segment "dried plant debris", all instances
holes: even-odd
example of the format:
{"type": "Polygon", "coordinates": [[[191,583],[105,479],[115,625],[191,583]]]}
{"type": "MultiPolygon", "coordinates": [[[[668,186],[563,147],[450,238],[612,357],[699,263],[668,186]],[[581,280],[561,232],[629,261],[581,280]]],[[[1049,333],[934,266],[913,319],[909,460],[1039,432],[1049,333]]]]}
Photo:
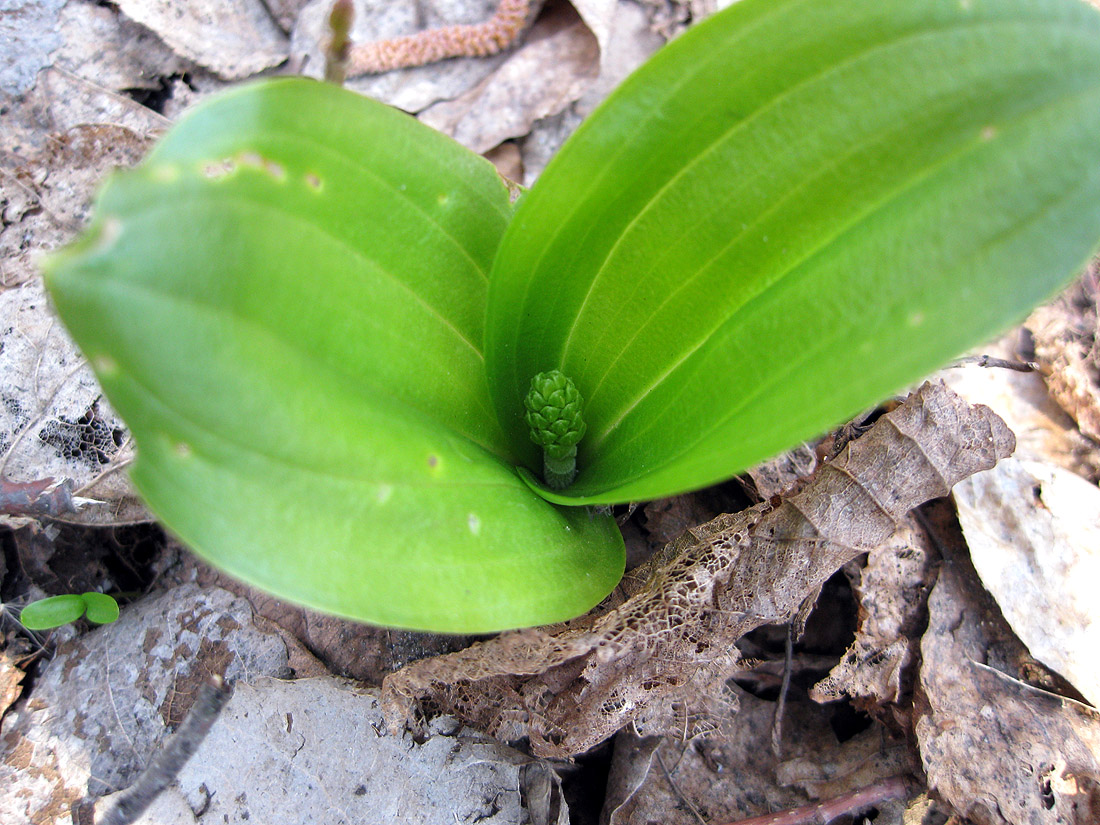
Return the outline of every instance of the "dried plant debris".
{"type": "Polygon", "coordinates": [[[1043,366],[1047,384],[1053,397],[1075,420],[1082,433],[1100,442],[1100,261],[1094,261],[1081,279],[1054,301],[1036,310],[1025,324],[1034,337],[1035,356],[1043,366]]]}
{"type": "Polygon", "coordinates": [[[64,518],[82,523],[116,524],[148,519],[147,512],[133,494],[125,477],[116,471],[131,461],[131,445],[125,427],[106,403],[90,369],[52,313],[37,271],[37,256],[70,240],[86,217],[95,188],[111,168],[136,164],[152,141],[149,131],[138,133],[119,125],[84,125],[53,135],[43,148],[13,168],[0,170],[4,185],[0,199],[0,247],[4,288],[0,292],[0,373],[5,377],[0,390],[0,479],[10,482],[33,482],[45,478],[68,479],[77,496],[103,502],[64,518]]]}
{"type": "Polygon", "coordinates": [[[53,659],[38,674],[29,697],[7,712],[0,730],[0,822],[58,822],[78,801],[125,787],[138,775],[167,733],[183,719],[202,685],[213,673],[231,682],[263,675],[287,677],[287,648],[277,635],[256,628],[248,602],[221,590],[186,585],[126,607],[117,621],[59,646],[53,659]]]}
{"type": "MultiPolygon", "coordinates": [[[[430,65],[350,79],[345,85],[349,88],[409,112],[418,112],[437,101],[453,99],[475,87],[508,58],[508,53],[501,53],[490,57],[453,59],[430,65]]],[[[356,0],[350,39],[356,44],[368,43],[456,25],[479,24],[491,18],[496,8],[496,0],[356,0]]],[[[324,68],[323,45],[327,39],[327,17],[332,5],[331,0],[314,0],[300,12],[291,40],[292,58],[306,76],[322,77],[324,68]]]]}
{"type": "Polygon", "coordinates": [[[926,599],[935,575],[935,555],[923,530],[910,514],[903,519],[899,528],[886,542],[871,550],[864,566],[856,568],[856,581],[853,585],[859,600],[859,623],[854,641],[830,674],[813,688],[810,695],[819,702],[837,701],[850,696],[860,709],[871,712],[896,703],[911,690],[912,673],[906,668],[916,659],[917,647],[926,617],[926,599]]]}
{"type": "Polygon", "coordinates": [[[929,600],[929,624],[921,645],[919,713],[915,729],[930,792],[952,805],[957,812],[976,825],[1093,825],[1100,820],[1100,713],[1086,705],[1027,684],[1030,658],[982,587],[962,547],[951,545],[946,533],[939,536],[946,559],[929,600]]]}
{"type": "Polygon", "coordinates": [[[817,453],[808,445],[804,444],[796,448],[746,470],[748,480],[747,489],[754,493],[757,500],[767,500],[774,496],[792,493],[796,485],[800,485],[813,475],[817,467],[817,453]]]}
{"type": "Polygon", "coordinates": [[[123,14],[154,32],[177,54],[211,70],[225,80],[241,79],[281,64],[288,57],[289,45],[285,35],[261,0],[190,0],[186,4],[172,0],[114,0],[123,14]]]}
{"type": "Polygon", "coordinates": [[[68,479],[75,495],[96,502],[71,514],[52,514],[66,521],[90,524],[125,524],[150,518],[122,473],[117,472],[132,459],[132,445],[124,426],[104,400],[89,368],[49,311],[40,280],[36,279],[0,293],[0,316],[5,322],[0,331],[0,370],[6,379],[0,391],[0,479],[13,482],[32,482],[45,478],[68,479]]]}
{"type": "Polygon", "coordinates": [[[118,93],[158,90],[164,78],[195,70],[195,64],[172,51],[155,33],[104,4],[77,2],[68,2],[61,11],[59,23],[62,42],[59,48],[51,54],[51,66],[87,80],[100,87],[118,93]]]}
{"type": "MultiPolygon", "coordinates": [[[[521,798],[524,777],[534,761],[523,754],[443,719],[422,742],[386,734],[376,692],[330,676],[293,682],[261,677],[239,685],[191,760],[181,770],[175,782],[142,822],[170,824],[173,810],[186,811],[184,822],[320,825],[453,825],[457,823],[512,825],[526,821],[521,798]]],[[[545,825],[568,823],[568,807],[559,806],[563,814],[545,825]]],[[[99,812],[108,806],[105,799],[96,806],[99,812]]]]}
{"type": "Polygon", "coordinates": [[[182,581],[193,580],[205,587],[220,587],[248,600],[257,615],[269,621],[291,640],[291,666],[298,678],[330,672],[369,684],[380,685],[384,676],[411,662],[463,648],[471,642],[471,637],[398,630],[364,624],[317,612],[285,602],[236,580],[186,553],[181,567],[171,572],[167,578],[182,581]],[[309,655],[305,658],[294,658],[302,645],[309,655]]]}
{"type": "MultiPolygon", "coordinates": [[[[1081,434],[1073,420],[1051,397],[1042,376],[1035,372],[1026,373],[1000,368],[983,368],[973,364],[944,370],[939,375],[949,387],[971,403],[987,405],[1003,418],[1017,438],[1017,456],[1034,458],[1059,465],[1092,480],[1100,480],[1100,454],[1094,442],[1081,434]]],[[[975,353],[1010,360],[1021,360],[1022,352],[1021,331],[1017,331],[975,353]]]]}
{"type": "Polygon", "coordinates": [[[499,0],[492,15],[482,22],[426,29],[412,34],[354,45],[350,53],[348,71],[349,75],[378,74],[402,68],[421,66],[456,57],[488,57],[511,47],[537,15],[543,3],[530,0],[499,0]]]}
{"type": "Polygon", "coordinates": [[[694,528],[624,580],[625,603],[562,627],[509,633],[459,652],[411,665],[384,681],[385,700],[390,717],[399,724],[421,714],[442,709],[505,741],[528,735],[534,753],[564,758],[584,751],[631,723],[639,734],[695,735],[719,729],[737,704],[723,683],[737,670],[736,640],[756,626],[788,622],[842,564],[884,543],[907,511],[931,498],[946,495],[955,483],[1012,453],[1014,439],[1004,423],[985,407],[972,408],[941,385],[925,385],[827,464],[802,491],[775,506],[765,503],[694,528]]]}
{"type": "Polygon", "coordinates": [[[61,9],[66,4],[65,0],[17,0],[3,4],[0,18],[0,102],[5,96],[18,97],[33,87],[38,72],[49,63],[49,55],[61,44],[61,37],[57,31],[61,9]]]}
{"type": "Polygon", "coordinates": [[[0,652],[0,720],[19,697],[22,691],[22,681],[25,675],[24,671],[17,665],[7,650],[3,648],[0,652]]]}
{"type": "Polygon", "coordinates": [[[599,46],[594,35],[570,6],[558,6],[535,24],[522,45],[494,73],[468,92],[454,99],[440,102],[421,112],[418,118],[428,125],[451,136],[474,151],[483,152],[508,139],[526,135],[535,121],[557,114],[583,95],[596,77],[599,66],[599,46]]]}
{"type": "Polygon", "coordinates": [[[1100,579],[1100,489],[1072,473],[1054,466],[1012,459],[964,481],[955,490],[959,519],[974,565],[984,585],[997,602],[1012,629],[1035,658],[1064,677],[1093,705],[1100,705],[1100,629],[1100,606],[1095,595],[1100,579]]]}
{"type": "Polygon", "coordinates": [[[771,741],[776,704],[739,691],[740,708],[737,719],[726,735],[691,741],[670,737],[641,739],[625,731],[618,733],[602,821],[612,825],[644,825],[655,821],[671,825],[696,825],[699,821],[723,823],[771,814],[838,797],[895,776],[908,774],[912,766],[905,740],[889,737],[879,725],[841,743],[831,727],[829,711],[805,701],[788,704],[783,760],[772,754],[771,741]]]}

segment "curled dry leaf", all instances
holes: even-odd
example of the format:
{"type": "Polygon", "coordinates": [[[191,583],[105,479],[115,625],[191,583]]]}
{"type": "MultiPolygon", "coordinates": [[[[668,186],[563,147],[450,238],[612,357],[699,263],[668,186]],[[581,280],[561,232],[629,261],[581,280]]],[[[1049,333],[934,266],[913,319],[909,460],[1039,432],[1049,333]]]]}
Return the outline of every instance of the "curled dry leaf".
{"type": "Polygon", "coordinates": [[[859,572],[859,583],[854,585],[859,601],[859,623],[854,641],[831,673],[811,690],[811,697],[820,702],[837,701],[846,696],[856,699],[856,706],[868,711],[895,701],[910,689],[905,668],[914,660],[926,604],[927,593],[934,579],[933,557],[928,550],[927,538],[911,515],[905,518],[893,536],[870,552],[866,564],[859,572]]]}
{"type": "Polygon", "coordinates": [[[1100,715],[1091,707],[1020,682],[1028,656],[977,578],[963,548],[954,547],[940,535],[946,559],[929,600],[929,624],[921,644],[921,711],[915,730],[929,789],[976,825],[1093,825],[1100,820],[1100,715]]]}
{"type": "Polygon", "coordinates": [[[22,691],[21,683],[25,674],[23,670],[16,665],[7,650],[0,650],[0,719],[4,714],[19,697],[22,691]]]}
{"type": "Polygon", "coordinates": [[[1051,465],[1012,459],[985,473],[978,474],[958,485],[955,491],[959,519],[975,567],[986,589],[996,600],[1007,621],[1032,656],[1067,679],[1090,702],[1100,706],[1100,662],[1094,652],[1100,649],[1100,606],[1095,595],[1100,576],[1100,489],[1074,474],[1051,465]]]}
{"type": "Polygon", "coordinates": [[[398,726],[411,718],[419,705],[452,713],[502,740],[527,735],[536,754],[563,757],[583,752],[629,723],[641,734],[701,734],[728,716],[734,700],[722,687],[737,666],[736,640],[761,624],[786,622],[837,568],[886,541],[905,512],[931,498],[946,495],[955,483],[1012,453],[1013,435],[989,409],[969,406],[943,386],[927,384],[819,471],[812,483],[774,508],[765,503],[733,515],[724,515],[685,534],[636,571],[624,586],[631,598],[602,615],[585,617],[564,627],[508,633],[463,651],[416,663],[386,678],[383,697],[390,717],[398,726]]]}
{"type": "Polygon", "coordinates": [[[1034,337],[1036,357],[1043,366],[1051,396],[1075,419],[1082,433],[1100,442],[1100,283],[1100,261],[1095,261],[1083,278],[1052,302],[1036,310],[1025,324],[1034,337]]]}

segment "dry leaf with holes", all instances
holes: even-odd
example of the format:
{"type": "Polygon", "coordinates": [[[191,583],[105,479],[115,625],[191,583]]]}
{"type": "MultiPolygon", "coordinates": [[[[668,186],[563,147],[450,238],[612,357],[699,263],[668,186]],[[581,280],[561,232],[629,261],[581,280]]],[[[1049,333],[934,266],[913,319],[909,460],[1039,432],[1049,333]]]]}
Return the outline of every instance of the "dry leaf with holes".
{"type": "Polygon", "coordinates": [[[1015,441],[1004,423],[986,408],[969,406],[942,385],[925,385],[819,471],[812,483],[774,508],[765,503],[736,514],[720,517],[685,534],[623,581],[628,600],[601,615],[585,617],[564,627],[508,633],[463,651],[416,663],[386,678],[383,696],[391,719],[400,724],[427,708],[450,713],[503,740],[529,735],[534,753],[565,758],[584,751],[631,723],[639,733],[695,735],[712,730],[729,717],[737,700],[722,688],[739,664],[734,642],[755,626],[790,621],[838,567],[885,542],[904,513],[931,498],[945,495],[955,483],[1010,454],[1015,441]]]}

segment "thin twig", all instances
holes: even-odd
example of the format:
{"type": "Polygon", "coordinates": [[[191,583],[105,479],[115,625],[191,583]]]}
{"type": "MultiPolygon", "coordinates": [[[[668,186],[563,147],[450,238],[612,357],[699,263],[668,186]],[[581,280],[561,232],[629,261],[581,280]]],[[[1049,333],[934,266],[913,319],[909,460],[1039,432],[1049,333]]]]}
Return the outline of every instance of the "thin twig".
{"type": "Polygon", "coordinates": [[[137,820],[153,801],[175,778],[206,736],[229,697],[230,693],[222,678],[215,675],[201,687],[197,698],[181,725],[134,783],[119,795],[100,821],[100,825],[130,825],[137,820]]]}
{"type": "MultiPolygon", "coordinates": [[[[111,464],[74,492],[74,495],[79,496],[88,492],[107,477],[118,472],[133,463],[135,456],[131,455],[121,459],[112,459],[111,464]]],[[[127,436],[116,452],[115,456],[125,451],[130,447],[132,440],[131,435],[127,436]]]]}
{"type": "Polygon", "coordinates": [[[788,623],[786,637],[783,675],[772,727],[772,750],[778,761],[782,758],[782,730],[785,706],[790,684],[793,667],[793,624],[788,623]]]}
{"type": "Polygon", "coordinates": [[[859,813],[887,801],[906,798],[909,794],[909,781],[904,777],[892,777],[861,789],[824,801],[775,813],[724,823],[722,825],[825,825],[842,815],[859,813]]]}
{"type": "Polygon", "coordinates": [[[948,367],[953,368],[972,365],[990,368],[1002,368],[1023,373],[1040,371],[1040,365],[1036,362],[1001,359],[987,355],[979,355],[975,356],[967,356],[959,359],[948,367]]]}
{"type": "Polygon", "coordinates": [[[655,754],[665,776],[666,780],[674,792],[689,809],[701,825],[707,825],[706,821],[695,806],[681,791],[673,780],[670,772],[665,764],[658,748],[655,752],[655,754]]]}

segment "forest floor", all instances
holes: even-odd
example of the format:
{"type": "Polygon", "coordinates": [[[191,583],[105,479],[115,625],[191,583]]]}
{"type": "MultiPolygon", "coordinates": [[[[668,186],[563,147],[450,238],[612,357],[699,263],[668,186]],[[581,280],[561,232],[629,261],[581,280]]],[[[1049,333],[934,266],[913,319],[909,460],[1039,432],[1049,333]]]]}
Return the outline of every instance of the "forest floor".
{"type": "MultiPolygon", "coordinates": [[[[130,787],[215,676],[231,685],[233,696],[194,756],[141,822],[488,823],[729,824],[1100,823],[1100,601],[1100,292],[1097,265],[1026,323],[907,399],[902,396],[835,432],[708,490],[617,510],[633,575],[590,617],[569,625],[478,639],[379,629],[307,611],[251,589],[204,564],[156,525],[125,479],[134,454],[129,437],[47,303],[35,260],[77,236],[104,175],[136,163],[186,107],[237,82],[275,74],[321,75],[327,0],[43,1],[0,5],[0,542],[0,821],[89,824],[106,805],[96,800],[130,787]],[[894,448],[881,420],[906,416],[957,421],[957,433],[928,430],[928,445],[950,443],[974,426],[994,432],[987,469],[962,467],[952,496],[936,494],[917,473],[896,494],[905,505],[883,530],[859,514],[822,510],[840,532],[837,545],[799,557],[744,557],[743,569],[722,579],[728,602],[755,600],[759,626],[746,627],[676,602],[717,575],[702,551],[733,535],[751,545],[766,529],[793,529],[800,502],[828,497],[828,468],[842,466],[868,490],[893,482],[859,458],[862,450],[894,448]],[[121,618],[99,628],[81,621],[48,633],[28,631],[17,621],[20,607],[45,596],[87,591],[120,593],[121,618]],[[19,511],[12,501],[45,478],[62,480],[86,505],[70,513],[19,511]],[[599,653],[611,642],[624,646],[614,676],[599,653]],[[650,605],[644,620],[673,632],[638,632],[637,605],[650,605]]],[[[464,57],[347,80],[347,87],[403,109],[494,161],[502,175],[529,186],[566,138],[606,95],[662,44],[716,9],[712,0],[551,0],[530,5],[514,45],[491,57],[464,57]]],[[[358,0],[351,39],[360,44],[442,26],[496,21],[492,0],[358,0]]]]}

